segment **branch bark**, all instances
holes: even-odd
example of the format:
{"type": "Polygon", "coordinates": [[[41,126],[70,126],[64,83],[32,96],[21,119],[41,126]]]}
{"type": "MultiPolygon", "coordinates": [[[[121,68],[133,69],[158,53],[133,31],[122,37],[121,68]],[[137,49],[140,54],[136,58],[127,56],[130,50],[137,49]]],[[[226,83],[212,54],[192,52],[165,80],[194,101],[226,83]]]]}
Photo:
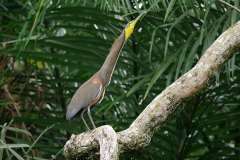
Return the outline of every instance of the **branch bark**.
{"type": "MultiPolygon", "coordinates": [[[[219,38],[209,47],[195,66],[189,71],[169,86],[150,103],[131,125],[129,128],[123,131],[116,133],[117,140],[117,144],[113,141],[103,141],[108,145],[117,147],[116,151],[112,154],[108,147],[104,148],[100,141],[101,137],[108,131],[104,128],[110,128],[110,126],[106,126],[100,127],[95,130],[72,136],[69,141],[65,145],[64,152],[66,159],[74,159],[87,156],[86,153],[91,155],[99,149],[99,141],[100,143],[100,154],[108,154],[117,159],[119,150],[120,153],[130,150],[135,150],[147,146],[150,142],[152,136],[156,130],[164,124],[167,120],[183,102],[202,91],[206,86],[210,80],[212,78],[220,71],[223,64],[236,53],[236,51],[240,49],[240,21],[232,27],[231,27],[219,36],[219,38]]],[[[108,134],[115,136],[112,129],[110,129],[112,133],[108,134]]],[[[99,159],[104,159],[102,155],[99,159]]]]}

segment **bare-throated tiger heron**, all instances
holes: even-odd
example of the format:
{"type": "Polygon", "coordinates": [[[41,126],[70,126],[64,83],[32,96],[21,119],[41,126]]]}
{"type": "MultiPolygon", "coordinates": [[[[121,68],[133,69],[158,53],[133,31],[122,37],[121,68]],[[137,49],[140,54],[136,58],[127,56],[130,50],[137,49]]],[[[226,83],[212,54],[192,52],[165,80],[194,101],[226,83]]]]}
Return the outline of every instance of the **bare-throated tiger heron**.
{"type": "Polygon", "coordinates": [[[95,73],[92,77],[80,86],[73,96],[67,108],[66,119],[69,120],[76,116],[80,114],[81,117],[84,123],[88,130],[90,130],[90,129],[87,124],[83,117],[84,112],[88,111],[87,112],[91,122],[94,128],[96,128],[92,118],[91,115],[90,111],[91,107],[92,107],[100,103],[104,96],[105,91],[106,87],[110,84],[112,74],[121,51],[125,43],[129,37],[132,33],[137,22],[145,13],[141,13],[136,19],[128,23],[124,29],[121,34],[115,41],[112,46],[108,55],[104,63],[99,71],[95,73]]]}

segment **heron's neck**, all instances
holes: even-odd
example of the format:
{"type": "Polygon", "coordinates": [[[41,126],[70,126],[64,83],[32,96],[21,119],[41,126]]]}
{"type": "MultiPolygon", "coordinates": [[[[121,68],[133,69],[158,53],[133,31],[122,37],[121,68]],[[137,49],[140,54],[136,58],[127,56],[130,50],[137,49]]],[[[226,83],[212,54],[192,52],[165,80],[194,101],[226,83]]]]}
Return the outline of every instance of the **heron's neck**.
{"type": "Polygon", "coordinates": [[[110,83],[113,71],[114,71],[115,67],[116,64],[121,51],[125,42],[125,31],[123,31],[120,36],[116,39],[111,48],[109,53],[100,70],[101,75],[106,86],[107,85],[110,83]]]}

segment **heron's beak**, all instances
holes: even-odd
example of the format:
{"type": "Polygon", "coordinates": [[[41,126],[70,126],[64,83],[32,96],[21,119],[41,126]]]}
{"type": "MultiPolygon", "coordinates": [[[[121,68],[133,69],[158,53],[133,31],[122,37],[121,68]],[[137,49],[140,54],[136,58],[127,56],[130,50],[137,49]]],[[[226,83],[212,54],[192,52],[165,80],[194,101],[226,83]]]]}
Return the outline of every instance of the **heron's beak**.
{"type": "Polygon", "coordinates": [[[137,22],[138,20],[146,14],[146,12],[142,12],[139,16],[129,23],[132,23],[134,25],[133,28],[137,22]]]}
{"type": "Polygon", "coordinates": [[[146,14],[146,12],[142,12],[137,18],[128,23],[128,24],[125,29],[125,40],[127,40],[130,36],[131,35],[136,24],[138,20],[146,14]]]}

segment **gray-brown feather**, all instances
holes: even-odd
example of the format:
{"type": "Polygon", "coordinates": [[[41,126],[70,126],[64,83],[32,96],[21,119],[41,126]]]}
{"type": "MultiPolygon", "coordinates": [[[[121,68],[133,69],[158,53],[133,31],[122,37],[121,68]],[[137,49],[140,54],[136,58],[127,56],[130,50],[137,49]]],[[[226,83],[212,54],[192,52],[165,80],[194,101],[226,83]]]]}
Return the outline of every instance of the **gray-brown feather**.
{"type": "Polygon", "coordinates": [[[115,68],[117,61],[122,49],[125,42],[125,31],[123,31],[120,36],[116,39],[111,48],[109,53],[100,70],[100,74],[102,75],[103,83],[107,86],[110,82],[112,75],[113,72],[115,68]]]}
{"type": "Polygon", "coordinates": [[[92,83],[91,81],[87,81],[82,85],[81,85],[75,93],[70,102],[67,108],[66,119],[70,120],[72,118],[82,109],[83,109],[89,106],[93,100],[97,97],[100,91],[100,84],[92,83]]]}

